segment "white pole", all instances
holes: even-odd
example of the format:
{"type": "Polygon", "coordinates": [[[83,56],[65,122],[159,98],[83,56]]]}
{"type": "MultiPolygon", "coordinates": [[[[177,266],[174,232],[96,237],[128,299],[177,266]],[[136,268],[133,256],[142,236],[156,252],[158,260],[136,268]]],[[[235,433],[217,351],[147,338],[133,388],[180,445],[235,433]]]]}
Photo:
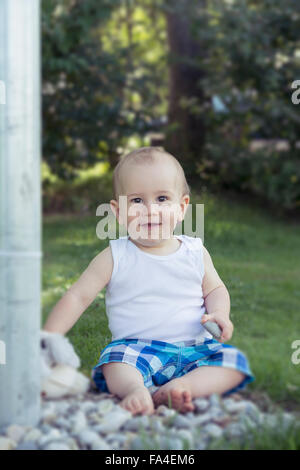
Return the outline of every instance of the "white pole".
{"type": "Polygon", "coordinates": [[[5,426],[12,423],[34,425],[38,423],[40,412],[40,373],[39,334],[41,318],[40,292],[41,288],[41,197],[40,158],[41,154],[40,69],[40,0],[0,0],[0,78],[2,93],[5,88],[5,105],[0,101],[0,341],[5,347],[5,361],[0,359],[0,426],[5,426]]]}

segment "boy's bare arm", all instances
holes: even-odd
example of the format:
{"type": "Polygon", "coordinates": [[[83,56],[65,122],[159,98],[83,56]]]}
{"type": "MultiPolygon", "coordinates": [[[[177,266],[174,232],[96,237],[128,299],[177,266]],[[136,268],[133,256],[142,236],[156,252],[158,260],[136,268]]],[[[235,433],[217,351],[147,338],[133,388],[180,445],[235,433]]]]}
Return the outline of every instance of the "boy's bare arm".
{"type": "Polygon", "coordinates": [[[72,285],[51,311],[45,324],[42,330],[63,334],[68,332],[92,302],[100,291],[109,283],[113,268],[113,260],[110,246],[108,246],[92,260],[86,269],[81,275],[79,279],[72,285]]]}
{"type": "Polygon", "coordinates": [[[206,310],[208,314],[213,313],[219,313],[225,317],[223,318],[229,318],[230,310],[230,297],[227,289],[224,283],[219,276],[214,266],[211,258],[206,248],[203,246],[204,253],[204,257],[205,275],[204,275],[202,287],[206,310]]]}

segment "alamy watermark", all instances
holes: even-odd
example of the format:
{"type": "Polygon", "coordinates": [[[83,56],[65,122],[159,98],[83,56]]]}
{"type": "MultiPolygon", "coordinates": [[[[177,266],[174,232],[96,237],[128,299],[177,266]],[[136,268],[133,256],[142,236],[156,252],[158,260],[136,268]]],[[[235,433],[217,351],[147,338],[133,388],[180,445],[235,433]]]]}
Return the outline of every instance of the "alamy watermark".
{"type": "Polygon", "coordinates": [[[291,362],[296,365],[299,365],[300,363],[300,340],[296,340],[292,342],[291,347],[293,349],[295,349],[291,357],[291,362]]]}
{"type": "Polygon", "coordinates": [[[4,81],[0,80],[0,105],[3,104],[5,105],[6,103],[6,89],[4,81]]]}
{"type": "MultiPolygon", "coordinates": [[[[186,208],[183,221],[176,223],[179,214],[182,218],[180,204],[163,205],[155,204],[151,204],[151,215],[149,215],[146,207],[142,204],[135,204],[127,207],[127,196],[120,196],[119,201],[120,213],[124,213],[125,223],[119,223],[119,237],[126,236],[128,231],[131,238],[154,239],[165,239],[170,238],[170,226],[175,225],[174,230],[174,235],[179,235],[184,234],[193,237],[197,237],[201,238],[204,244],[204,204],[188,204],[186,208]]],[[[96,232],[98,238],[103,240],[108,238],[113,239],[117,239],[117,221],[109,203],[104,203],[97,206],[96,215],[103,218],[97,223],[96,232]]]]}
{"type": "Polygon", "coordinates": [[[300,80],[294,80],[291,85],[292,89],[294,89],[296,90],[292,93],[291,100],[293,104],[298,105],[300,102],[300,80]]]}
{"type": "Polygon", "coordinates": [[[0,365],[5,365],[6,363],[6,345],[4,341],[0,340],[0,365]]]}

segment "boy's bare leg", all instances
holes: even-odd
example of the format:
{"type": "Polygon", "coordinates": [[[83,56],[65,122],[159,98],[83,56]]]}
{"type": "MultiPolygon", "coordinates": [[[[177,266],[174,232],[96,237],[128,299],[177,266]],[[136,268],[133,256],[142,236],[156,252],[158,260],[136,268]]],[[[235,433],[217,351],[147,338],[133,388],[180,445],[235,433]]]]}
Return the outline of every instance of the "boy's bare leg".
{"type": "Polygon", "coordinates": [[[184,412],[192,411],[194,407],[191,399],[195,398],[208,396],[214,393],[222,394],[238,385],[243,379],[245,375],[237,370],[218,366],[202,366],[189,372],[183,376],[169,381],[153,394],[153,399],[155,406],[162,404],[168,404],[171,400],[171,406],[179,411],[184,412]]]}
{"type": "Polygon", "coordinates": [[[135,367],[125,363],[117,362],[101,365],[102,371],[105,378],[109,392],[123,399],[119,405],[128,410],[133,414],[146,414],[151,415],[154,411],[154,404],[149,390],[145,387],[142,375],[135,367]]]}

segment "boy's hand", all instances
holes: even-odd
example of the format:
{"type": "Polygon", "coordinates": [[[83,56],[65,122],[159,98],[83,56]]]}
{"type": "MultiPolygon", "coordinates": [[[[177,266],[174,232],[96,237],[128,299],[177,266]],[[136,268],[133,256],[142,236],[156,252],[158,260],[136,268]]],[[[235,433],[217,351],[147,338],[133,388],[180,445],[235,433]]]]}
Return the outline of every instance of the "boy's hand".
{"type": "Polygon", "coordinates": [[[221,313],[217,312],[216,313],[204,314],[201,320],[201,324],[203,324],[207,321],[212,321],[217,323],[220,328],[222,332],[221,337],[217,340],[224,343],[225,342],[230,340],[232,336],[234,327],[230,319],[225,317],[221,314],[221,313]]]}

